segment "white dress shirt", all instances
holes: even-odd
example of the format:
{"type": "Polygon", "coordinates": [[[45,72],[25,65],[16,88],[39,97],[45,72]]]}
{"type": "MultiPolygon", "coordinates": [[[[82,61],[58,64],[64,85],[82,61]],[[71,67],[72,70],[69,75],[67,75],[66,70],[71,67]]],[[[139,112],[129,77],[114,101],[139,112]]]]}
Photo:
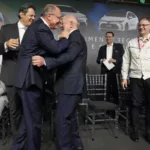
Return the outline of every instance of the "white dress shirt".
{"type": "Polygon", "coordinates": [[[113,43],[110,45],[107,44],[107,45],[106,52],[107,50],[106,55],[106,59],[109,60],[112,58],[113,48],[113,43]]]}
{"type": "MultiPolygon", "coordinates": [[[[26,27],[19,21],[17,24],[19,33],[19,37],[20,43],[21,43],[25,32],[27,28],[28,27],[26,27]]],[[[6,41],[4,44],[5,52],[8,52],[8,48],[6,44],[6,41]]]]}
{"type": "Polygon", "coordinates": [[[140,47],[141,45],[141,52],[140,50],[138,42],[138,38],[135,38],[129,41],[125,50],[125,52],[123,56],[123,61],[121,73],[122,73],[122,77],[123,79],[127,79],[128,76],[132,78],[139,78],[143,77],[144,80],[150,78],[150,33],[147,38],[145,38],[139,37],[140,47]],[[144,43],[144,46],[142,47],[142,46],[144,43]]]}
{"type": "Polygon", "coordinates": [[[19,37],[20,43],[21,43],[25,32],[27,28],[28,27],[25,27],[19,20],[18,25],[19,33],[19,37]]]}
{"type": "Polygon", "coordinates": [[[2,55],[0,55],[0,73],[1,73],[2,61],[2,55]]]}

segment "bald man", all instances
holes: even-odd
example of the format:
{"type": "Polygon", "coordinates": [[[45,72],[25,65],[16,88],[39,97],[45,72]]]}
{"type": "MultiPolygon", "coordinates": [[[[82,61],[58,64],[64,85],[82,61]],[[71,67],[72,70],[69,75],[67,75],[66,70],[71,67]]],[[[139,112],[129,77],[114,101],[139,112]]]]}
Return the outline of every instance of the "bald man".
{"type": "Polygon", "coordinates": [[[37,56],[33,57],[32,60],[33,65],[39,66],[44,64],[45,61],[46,66],[48,69],[52,69],[57,67],[58,71],[57,72],[56,84],[55,87],[57,95],[57,99],[58,103],[57,102],[56,121],[56,126],[57,136],[59,147],[60,150],[82,150],[83,146],[79,135],[78,130],[76,115],[76,110],[79,102],[82,98],[82,94],[84,85],[86,63],[87,57],[87,46],[85,41],[83,37],[78,29],[79,24],[77,20],[74,16],[65,16],[62,20],[62,29],[69,33],[69,46],[66,51],[65,51],[56,57],[50,58],[48,57],[44,59],[44,58],[37,56]]]}

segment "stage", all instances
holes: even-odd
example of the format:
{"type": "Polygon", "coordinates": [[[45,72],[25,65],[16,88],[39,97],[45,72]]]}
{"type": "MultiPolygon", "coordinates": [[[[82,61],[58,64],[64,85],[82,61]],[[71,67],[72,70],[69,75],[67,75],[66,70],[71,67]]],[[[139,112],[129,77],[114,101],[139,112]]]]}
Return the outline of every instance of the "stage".
{"type": "MultiPolygon", "coordinates": [[[[108,127],[108,125],[106,124],[104,125],[97,125],[98,128],[95,133],[95,140],[93,141],[91,140],[89,131],[84,131],[84,129],[82,125],[80,125],[80,135],[81,135],[84,146],[84,150],[140,150],[144,149],[145,150],[149,150],[150,148],[150,144],[149,144],[145,141],[144,137],[141,132],[141,136],[139,142],[132,142],[129,136],[125,135],[124,131],[120,128],[119,131],[119,137],[118,139],[114,138],[111,130],[109,129],[104,129],[104,127],[108,127]]],[[[41,150],[56,150],[55,144],[50,139],[50,137],[48,123],[46,123],[44,124],[43,137],[42,146],[41,150]]],[[[0,150],[10,150],[12,139],[10,138],[7,141],[7,142],[4,146],[1,140],[0,142],[0,150]]]]}

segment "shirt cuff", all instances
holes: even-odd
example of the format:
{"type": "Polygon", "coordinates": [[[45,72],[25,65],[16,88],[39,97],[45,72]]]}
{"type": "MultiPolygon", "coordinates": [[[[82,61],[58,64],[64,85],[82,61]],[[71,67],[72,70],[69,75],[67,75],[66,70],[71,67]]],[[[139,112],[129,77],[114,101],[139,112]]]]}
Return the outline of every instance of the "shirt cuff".
{"type": "Polygon", "coordinates": [[[126,74],[122,75],[122,79],[125,80],[129,79],[128,78],[128,75],[124,75],[126,74]]]}
{"type": "Polygon", "coordinates": [[[6,54],[8,52],[8,48],[6,44],[6,42],[4,43],[4,47],[6,54]]]}
{"type": "Polygon", "coordinates": [[[46,66],[46,63],[44,59],[44,66],[46,66]]]}

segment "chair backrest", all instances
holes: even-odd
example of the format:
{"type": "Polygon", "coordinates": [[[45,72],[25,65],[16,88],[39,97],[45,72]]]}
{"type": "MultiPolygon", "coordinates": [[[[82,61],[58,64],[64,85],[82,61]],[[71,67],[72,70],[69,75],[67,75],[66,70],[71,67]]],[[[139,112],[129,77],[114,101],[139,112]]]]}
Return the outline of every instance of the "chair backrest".
{"type": "Polygon", "coordinates": [[[122,78],[120,74],[117,74],[116,78],[117,76],[117,83],[118,91],[118,95],[119,103],[120,107],[126,107],[130,105],[130,96],[131,92],[130,89],[130,85],[129,83],[126,89],[123,89],[121,83],[122,78]]]}
{"type": "Polygon", "coordinates": [[[103,96],[104,101],[106,100],[106,96],[107,80],[107,75],[105,74],[86,74],[86,81],[87,95],[90,97],[99,96],[103,96]]]}

